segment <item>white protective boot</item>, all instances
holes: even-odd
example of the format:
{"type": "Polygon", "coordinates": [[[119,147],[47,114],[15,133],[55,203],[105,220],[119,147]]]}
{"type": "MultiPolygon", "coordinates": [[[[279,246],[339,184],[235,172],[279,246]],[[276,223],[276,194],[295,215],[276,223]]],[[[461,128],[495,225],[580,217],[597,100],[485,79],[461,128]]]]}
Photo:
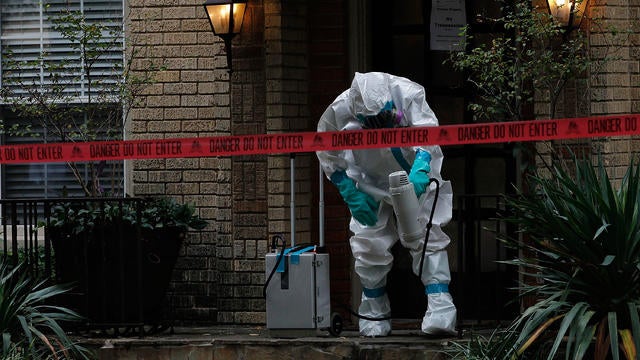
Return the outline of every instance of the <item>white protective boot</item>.
{"type": "MultiPolygon", "coordinates": [[[[359,308],[359,315],[373,319],[386,318],[390,317],[391,312],[389,300],[384,288],[370,289],[363,289],[361,304],[359,308]]],[[[391,330],[391,319],[381,320],[371,320],[360,318],[359,321],[359,327],[360,335],[370,337],[386,336],[390,334],[391,330]]]]}
{"type": "MultiPolygon", "coordinates": [[[[382,201],[378,213],[378,223],[374,226],[364,226],[355,221],[351,220],[350,229],[354,234],[349,241],[354,258],[354,268],[360,280],[363,289],[360,306],[358,311],[360,315],[376,319],[390,317],[390,302],[385,290],[387,277],[393,263],[393,257],[390,250],[396,240],[397,235],[394,227],[389,225],[389,219],[394,215],[391,205],[382,201]]],[[[360,335],[369,337],[386,336],[391,332],[391,320],[374,321],[360,318],[359,323],[360,335]]]]}
{"type": "Polygon", "coordinates": [[[424,263],[422,281],[426,284],[425,289],[425,293],[428,298],[428,305],[427,310],[423,319],[421,328],[424,333],[432,335],[456,335],[456,331],[457,311],[450,294],[448,288],[450,280],[450,272],[447,254],[445,250],[441,250],[431,254],[427,253],[424,263]]]}
{"type": "Polygon", "coordinates": [[[452,208],[452,189],[449,181],[441,181],[439,191],[435,192],[435,184],[432,184],[425,200],[421,202],[422,213],[420,219],[427,229],[430,229],[428,236],[421,240],[410,243],[403,241],[403,245],[409,249],[413,259],[413,269],[415,274],[420,276],[422,282],[425,286],[425,293],[428,299],[428,305],[421,328],[424,333],[432,335],[456,335],[457,312],[448,288],[451,279],[448,259],[446,248],[450,242],[450,237],[441,229],[451,220],[452,208]],[[435,199],[436,192],[438,196],[431,226],[427,225],[428,221],[435,199]],[[424,239],[428,240],[423,260],[424,239]],[[422,272],[420,275],[420,268],[422,262],[422,272]]]}

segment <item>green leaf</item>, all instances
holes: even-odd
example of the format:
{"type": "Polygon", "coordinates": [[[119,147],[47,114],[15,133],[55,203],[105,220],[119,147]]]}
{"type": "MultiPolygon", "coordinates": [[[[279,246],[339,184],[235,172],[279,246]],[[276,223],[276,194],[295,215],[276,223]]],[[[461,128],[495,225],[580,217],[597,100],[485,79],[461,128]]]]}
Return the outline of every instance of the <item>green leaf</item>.
{"type": "MultiPolygon", "coordinates": [[[[528,241],[524,243],[519,237],[501,239],[507,246],[519,250],[520,257],[503,263],[518,266],[520,273],[534,280],[521,286],[522,294],[533,294],[543,300],[526,310],[514,321],[520,334],[518,343],[528,354],[535,349],[531,344],[541,336],[539,331],[553,319],[565,317],[558,326],[544,328],[544,333],[554,338],[553,346],[545,353],[545,357],[559,353],[564,343],[569,358],[589,358],[590,344],[594,335],[599,331],[593,324],[608,324],[602,329],[613,336],[610,353],[619,357],[619,326],[631,327],[630,333],[635,344],[640,342],[640,324],[638,310],[631,305],[621,308],[621,303],[635,304],[640,296],[640,172],[634,160],[616,189],[600,156],[595,166],[590,158],[578,158],[574,156],[566,163],[558,162],[550,164],[548,174],[532,173],[527,182],[529,193],[517,191],[516,196],[506,198],[509,215],[502,218],[519,228],[528,241]]],[[[625,351],[630,351],[630,344],[626,338],[625,351]]]]}
{"type": "Polygon", "coordinates": [[[635,348],[640,352],[640,317],[638,313],[638,307],[637,303],[627,303],[628,311],[629,311],[629,315],[635,348]]]}
{"type": "Polygon", "coordinates": [[[572,325],[577,314],[584,312],[587,307],[588,309],[588,304],[584,303],[578,303],[572,307],[570,311],[565,315],[559,329],[556,333],[556,337],[553,345],[548,355],[548,359],[553,359],[561,343],[568,328],[572,325]]]}
{"type": "Polygon", "coordinates": [[[44,282],[34,282],[21,271],[21,266],[11,267],[0,260],[0,327],[4,328],[3,337],[3,352],[6,353],[16,348],[23,348],[29,358],[49,358],[45,355],[40,354],[43,350],[53,357],[57,354],[66,351],[70,355],[65,358],[86,359],[88,355],[87,351],[73,342],[64,331],[58,322],[77,321],[82,318],[69,309],[43,304],[45,300],[64,293],[64,288],[56,285],[43,288],[44,282]],[[55,340],[44,335],[55,334],[55,340]]]}
{"type": "Polygon", "coordinates": [[[567,340],[567,346],[566,353],[569,358],[580,359],[584,353],[590,346],[592,342],[593,334],[595,331],[595,327],[591,327],[588,325],[596,312],[584,309],[586,310],[580,313],[582,314],[577,315],[578,320],[575,326],[570,327],[570,333],[567,340]]]}
{"type": "Polygon", "coordinates": [[[628,329],[624,329],[618,331],[621,341],[621,347],[623,350],[626,359],[637,359],[637,349],[635,346],[631,331],[628,329]]]}
{"type": "Polygon", "coordinates": [[[606,266],[607,266],[611,264],[615,259],[616,258],[615,255],[606,255],[601,264],[599,265],[606,266]]]}
{"type": "Polygon", "coordinates": [[[618,334],[617,327],[617,312],[608,312],[608,327],[611,344],[610,344],[613,360],[619,360],[618,334]]]}
{"type": "Polygon", "coordinates": [[[593,240],[597,239],[601,233],[605,231],[609,225],[610,224],[603,224],[596,232],[593,238],[593,240]]]}

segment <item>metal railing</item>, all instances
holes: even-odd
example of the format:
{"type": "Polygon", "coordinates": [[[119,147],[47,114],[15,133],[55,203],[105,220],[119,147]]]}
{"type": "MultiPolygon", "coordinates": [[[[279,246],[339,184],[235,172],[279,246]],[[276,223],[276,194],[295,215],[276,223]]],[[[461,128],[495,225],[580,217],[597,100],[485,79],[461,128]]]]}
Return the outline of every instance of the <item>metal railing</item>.
{"type": "Polygon", "coordinates": [[[516,251],[508,247],[499,239],[515,236],[515,228],[500,218],[506,211],[504,197],[497,195],[457,195],[452,222],[449,228],[452,238],[450,253],[456,255],[451,265],[452,271],[452,292],[459,309],[459,315],[462,320],[512,320],[518,312],[517,291],[517,269],[511,265],[507,265],[501,262],[517,257],[516,251]]]}
{"type": "Polygon", "coordinates": [[[46,219],[44,209],[50,206],[45,199],[32,199],[10,200],[0,200],[0,211],[2,251],[3,260],[17,266],[20,261],[30,275],[40,278],[50,278],[52,274],[52,260],[51,243],[45,240],[45,229],[42,222],[46,219]]]}
{"type": "MultiPolygon", "coordinates": [[[[458,311],[458,319],[462,325],[469,324],[493,323],[513,319],[517,315],[518,307],[515,301],[517,297],[517,268],[499,262],[512,259],[515,255],[498,238],[515,234],[500,216],[505,210],[504,197],[496,195],[456,195],[454,199],[454,206],[451,222],[442,229],[451,239],[448,251],[451,273],[451,281],[449,288],[458,311]]],[[[417,319],[423,316],[428,304],[424,292],[424,286],[411,268],[411,257],[408,250],[397,244],[392,249],[395,259],[387,284],[387,288],[392,306],[392,316],[398,318],[417,319]]]]}
{"type": "MultiPolygon", "coordinates": [[[[31,276],[48,279],[53,283],[62,283],[70,280],[65,268],[72,268],[72,275],[78,275],[74,289],[62,300],[63,304],[75,309],[88,317],[87,325],[91,328],[105,328],[132,327],[143,331],[145,325],[154,324],[165,315],[157,305],[149,307],[144,298],[153,295],[143,289],[145,270],[142,264],[149,261],[149,251],[142,248],[149,245],[139,236],[141,229],[122,226],[122,221],[115,221],[109,225],[99,217],[95,219],[97,230],[61,240],[63,233],[52,231],[51,221],[54,208],[63,204],[72,209],[87,207],[102,209],[109,206],[132,206],[138,210],[145,200],[138,198],[65,198],[61,199],[36,199],[0,200],[2,257],[15,264],[22,260],[31,276]],[[65,248],[56,245],[56,241],[69,245],[65,248]],[[109,293],[109,299],[101,295],[109,293]]],[[[499,241],[497,237],[516,233],[499,216],[505,209],[503,197],[494,195],[458,195],[455,199],[452,221],[445,230],[452,238],[449,250],[452,274],[451,290],[461,319],[496,320],[512,318],[519,310],[516,302],[517,272],[513,267],[498,263],[516,256],[499,241]]]]}

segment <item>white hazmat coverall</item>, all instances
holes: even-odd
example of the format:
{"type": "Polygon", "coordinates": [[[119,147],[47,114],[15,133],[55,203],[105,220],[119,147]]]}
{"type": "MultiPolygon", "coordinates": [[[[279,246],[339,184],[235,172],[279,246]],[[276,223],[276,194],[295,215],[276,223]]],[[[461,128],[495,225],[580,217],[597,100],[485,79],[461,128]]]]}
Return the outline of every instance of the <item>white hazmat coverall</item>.
{"type": "MultiPolygon", "coordinates": [[[[422,324],[422,332],[429,334],[455,334],[456,310],[449,292],[450,272],[446,248],[451,239],[440,229],[450,221],[452,212],[452,190],[449,181],[442,181],[440,173],[443,157],[441,149],[437,146],[409,146],[397,148],[383,148],[352,150],[318,151],[317,155],[324,172],[338,188],[351,211],[350,229],[353,234],[349,242],[355,261],[355,270],[360,278],[363,289],[359,314],[371,318],[389,317],[390,313],[389,299],[385,291],[387,274],[392,267],[393,259],[391,248],[399,238],[402,245],[410,250],[413,272],[418,275],[425,238],[407,243],[398,231],[390,194],[388,177],[393,172],[405,170],[408,174],[420,166],[426,167],[423,177],[439,179],[440,187],[431,229],[428,240],[421,279],[428,299],[428,306],[422,324]]],[[[422,86],[407,79],[384,73],[356,73],[350,88],[338,96],[322,115],[316,129],[320,132],[382,128],[438,126],[437,119],[425,100],[425,92],[422,86]]],[[[391,320],[375,321],[360,318],[359,323],[360,334],[364,336],[385,336],[391,332],[391,320]]],[[[426,226],[435,196],[436,183],[432,183],[423,188],[419,220],[426,226]]]]}

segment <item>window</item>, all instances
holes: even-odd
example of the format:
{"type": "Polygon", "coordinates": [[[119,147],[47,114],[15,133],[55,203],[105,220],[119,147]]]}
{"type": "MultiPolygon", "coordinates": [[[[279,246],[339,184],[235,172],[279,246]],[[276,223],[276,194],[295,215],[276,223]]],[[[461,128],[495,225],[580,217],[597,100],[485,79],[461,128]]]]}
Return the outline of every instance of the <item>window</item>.
{"type": "MultiPolygon", "coordinates": [[[[122,107],[117,98],[123,63],[123,0],[2,0],[0,6],[0,86],[4,92],[0,113],[6,129],[15,124],[23,131],[25,125],[30,125],[29,131],[10,132],[4,135],[4,144],[115,139],[122,137],[122,107]],[[32,105],[36,103],[46,103],[42,111],[26,111],[18,105],[32,105]],[[81,49],[79,38],[84,34],[88,44],[81,49]],[[74,31],[83,25],[86,32],[74,31]],[[92,130],[85,131],[88,125],[92,130]]],[[[6,165],[2,168],[2,198],[49,197],[86,195],[80,184],[93,183],[91,173],[98,174],[99,195],[121,195],[123,191],[123,165],[120,160],[106,163],[77,164],[76,176],[66,163],[6,165]]]]}
{"type": "MultiPolygon", "coordinates": [[[[87,195],[68,164],[63,162],[58,163],[36,163],[9,165],[4,165],[2,173],[2,198],[9,199],[32,198],[50,198],[87,195]]],[[[80,163],[75,163],[80,178],[90,188],[94,185],[87,183],[94,179],[98,188],[97,194],[107,196],[117,196],[123,194],[123,161],[102,161],[104,162],[80,163]],[[97,177],[92,176],[92,172],[96,172],[97,177]]],[[[5,136],[5,143],[18,145],[31,143],[59,141],[56,136],[51,136],[46,128],[34,123],[30,133],[9,136],[5,136]],[[33,134],[38,134],[35,138],[33,134]]],[[[18,122],[24,122],[24,119],[19,119],[10,110],[3,113],[5,126],[10,126],[18,122]]],[[[103,139],[107,135],[100,134],[103,139]]]]}

